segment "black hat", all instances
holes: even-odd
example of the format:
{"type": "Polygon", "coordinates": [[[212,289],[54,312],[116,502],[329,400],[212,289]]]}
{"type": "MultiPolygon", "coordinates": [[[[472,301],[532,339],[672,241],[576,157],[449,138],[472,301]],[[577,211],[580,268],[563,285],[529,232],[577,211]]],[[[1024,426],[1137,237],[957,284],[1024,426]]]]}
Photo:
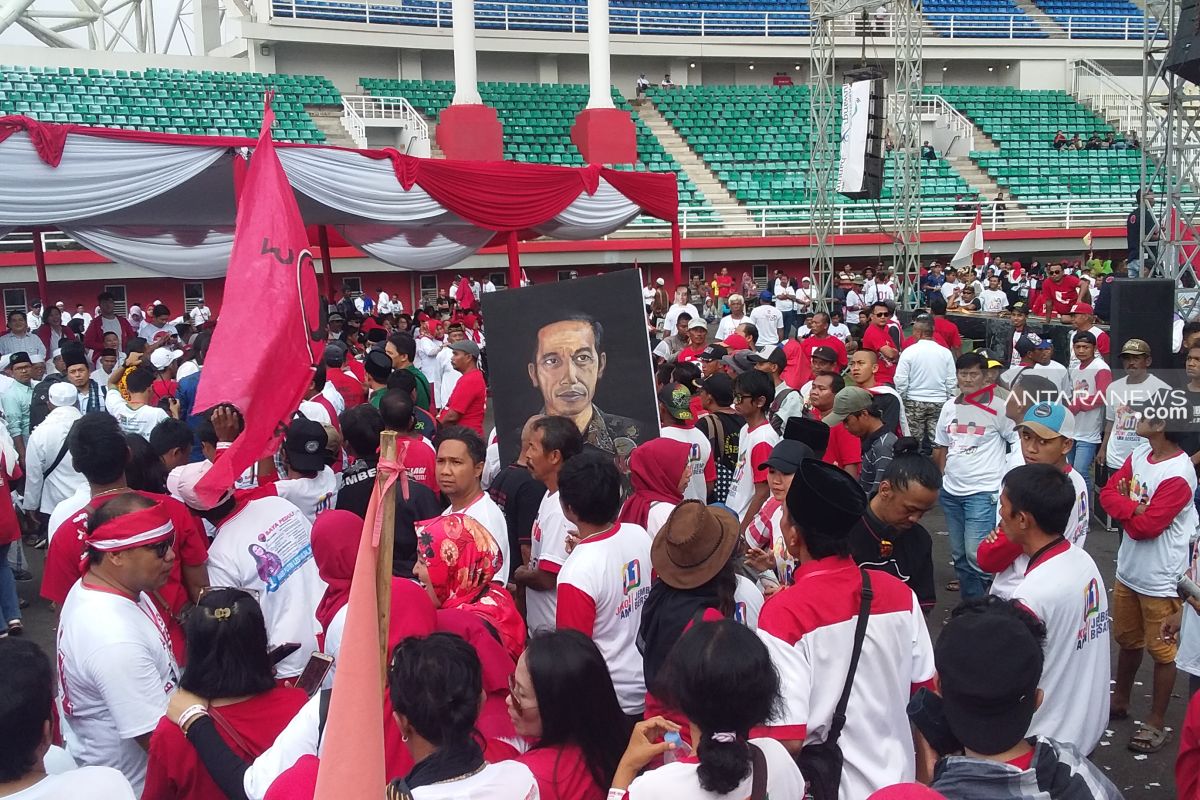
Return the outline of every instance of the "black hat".
{"type": "Polygon", "coordinates": [[[338,342],[331,342],[326,345],[324,356],[324,361],[327,366],[338,368],[344,366],[346,358],[346,349],[338,342]]]}
{"type": "Polygon", "coordinates": [[[946,720],[956,739],[969,749],[987,755],[1004,752],[1025,736],[1036,708],[1036,695],[1043,665],[1042,646],[1029,627],[1007,610],[983,606],[954,616],[942,630],[935,648],[935,662],[939,678],[946,720]]]}
{"type": "Polygon", "coordinates": [[[785,474],[793,474],[797,471],[804,460],[815,458],[813,450],[808,446],[798,441],[783,439],[774,446],[769,456],[762,464],[758,465],[758,469],[764,470],[770,468],[785,474]]]}
{"type": "Polygon", "coordinates": [[[836,365],[838,359],[836,351],[832,347],[823,345],[815,348],[811,351],[810,357],[819,359],[836,365]]]}
{"type": "Polygon", "coordinates": [[[61,353],[65,369],[75,365],[81,365],[90,366],[83,347],[77,343],[73,342],[63,346],[61,353]]]}
{"type": "Polygon", "coordinates": [[[27,351],[19,351],[11,354],[9,357],[7,366],[11,368],[24,363],[32,363],[31,359],[27,351]]]}
{"type": "Polygon", "coordinates": [[[747,358],[752,364],[765,363],[770,363],[775,365],[782,369],[787,366],[787,358],[781,346],[769,345],[763,349],[761,353],[752,353],[748,354],[747,358]]]}
{"type": "Polygon", "coordinates": [[[867,497],[857,480],[838,467],[811,458],[802,462],[794,477],[786,498],[787,510],[797,526],[806,532],[815,533],[827,539],[845,538],[850,530],[857,524],[867,505],[867,497]]]}
{"type": "Polygon", "coordinates": [[[376,343],[383,342],[387,337],[388,333],[386,329],[381,327],[375,327],[367,332],[366,336],[368,342],[376,343]]]}
{"type": "Polygon", "coordinates": [[[385,383],[393,368],[391,360],[382,350],[377,349],[373,349],[367,353],[364,362],[364,368],[366,373],[378,383],[385,383]]]}
{"type": "Polygon", "coordinates": [[[299,472],[320,472],[326,465],[325,456],[328,443],[328,435],[323,425],[313,420],[300,418],[292,421],[289,426],[284,441],[284,449],[290,466],[299,472]]]}
{"type": "Polygon", "coordinates": [[[723,407],[729,406],[733,403],[734,389],[733,379],[725,373],[717,373],[698,382],[699,388],[709,394],[717,404],[723,407]]]}
{"type": "Polygon", "coordinates": [[[814,453],[817,458],[823,457],[827,449],[830,436],[830,428],[821,420],[809,417],[799,416],[787,418],[782,438],[799,442],[808,446],[814,453]]]}
{"type": "Polygon", "coordinates": [[[723,359],[728,353],[728,349],[719,344],[711,344],[697,357],[702,361],[715,361],[723,359]]]}

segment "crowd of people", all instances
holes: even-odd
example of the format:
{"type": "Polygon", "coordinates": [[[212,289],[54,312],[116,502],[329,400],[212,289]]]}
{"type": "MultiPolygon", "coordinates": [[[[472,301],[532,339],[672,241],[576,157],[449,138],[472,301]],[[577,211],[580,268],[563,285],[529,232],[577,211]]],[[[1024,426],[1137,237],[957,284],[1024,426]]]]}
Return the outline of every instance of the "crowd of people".
{"type": "Polygon", "coordinates": [[[1092,132],[1085,141],[1077,132],[1070,137],[1060,129],[1056,131],[1051,145],[1056,151],[1071,150],[1109,150],[1140,149],[1140,144],[1136,132],[1130,131],[1127,138],[1117,139],[1115,133],[1111,131],[1107,132],[1102,139],[1099,132],[1092,132]]]}
{"type": "MultiPolygon", "coordinates": [[[[522,427],[517,458],[504,464],[489,414],[486,344],[477,298],[490,289],[467,278],[410,317],[395,297],[345,298],[329,307],[326,352],[274,455],[264,457],[215,499],[196,488],[244,431],[255,408],[194,407],[216,316],[188,325],[157,303],[136,328],[105,294],[83,332],[14,311],[0,344],[5,364],[0,445],[0,736],[0,796],[199,800],[313,797],[345,631],[356,558],[386,430],[396,433],[405,480],[396,497],[384,741],[388,798],[803,798],[1120,798],[1120,792],[1089,759],[1109,727],[1132,713],[1133,680],[1146,650],[1154,662],[1152,700],[1126,742],[1140,756],[1161,752],[1172,737],[1164,721],[1179,665],[1200,686],[1200,601],[1182,601],[1177,578],[1196,575],[1198,437],[1177,434],[1150,412],[1166,384],[1149,372],[1154,355],[1141,339],[1116,343],[1124,375],[1113,381],[1085,282],[1053,264],[1021,293],[1022,265],[1003,262],[962,276],[933,264],[922,282],[929,308],[902,327],[890,272],[840,275],[838,301],[828,313],[809,280],[778,274],[766,288],[722,271],[667,292],[661,279],[644,288],[660,425],[623,459],[596,447],[571,416],[533,415],[522,427]],[[17,589],[24,548],[46,548],[40,595],[57,610],[56,653],[43,653],[24,631],[17,589]],[[968,353],[946,310],[973,304],[1013,315],[1013,353],[968,353]],[[1121,531],[1113,593],[1084,545],[1097,508],[1121,531]],[[1026,322],[1032,310],[1072,320],[1074,360],[1062,365],[1026,322]],[[956,580],[939,588],[924,516],[938,505],[946,517],[956,580]],[[927,619],[944,590],[961,600],[934,642],[927,619]],[[29,344],[53,324],[45,361],[29,344]],[[1119,652],[1110,688],[1111,640],[1119,652]]],[[[1200,787],[1200,701],[1190,703],[1177,768],[1180,797],[1200,787]]],[[[1185,329],[1186,392],[1200,409],[1200,324],[1185,329]]]]}

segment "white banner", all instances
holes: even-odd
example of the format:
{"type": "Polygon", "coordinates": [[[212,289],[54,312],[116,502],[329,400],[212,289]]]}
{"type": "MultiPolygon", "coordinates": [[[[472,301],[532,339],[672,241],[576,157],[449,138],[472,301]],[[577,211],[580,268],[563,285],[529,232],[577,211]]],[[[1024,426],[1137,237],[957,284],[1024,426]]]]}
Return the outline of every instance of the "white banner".
{"type": "Polygon", "coordinates": [[[842,85],[842,114],[837,191],[845,195],[864,191],[865,167],[870,114],[872,80],[861,80],[842,85]]]}

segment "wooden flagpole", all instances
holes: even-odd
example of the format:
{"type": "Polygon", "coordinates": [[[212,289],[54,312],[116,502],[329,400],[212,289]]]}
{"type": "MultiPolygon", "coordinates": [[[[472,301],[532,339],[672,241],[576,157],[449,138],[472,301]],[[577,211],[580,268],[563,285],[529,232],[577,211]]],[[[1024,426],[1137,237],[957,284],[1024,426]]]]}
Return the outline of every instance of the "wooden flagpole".
{"type": "MultiPolygon", "coordinates": [[[[378,509],[382,516],[380,539],[377,556],[376,573],[376,586],[383,685],[387,687],[387,676],[390,654],[388,650],[391,585],[393,570],[393,553],[394,549],[396,493],[398,488],[398,481],[394,481],[382,497],[382,507],[378,509]]],[[[380,440],[380,461],[394,461],[397,453],[396,438],[396,431],[383,431],[380,440]]],[[[383,476],[377,473],[376,485],[379,486],[383,476]]]]}

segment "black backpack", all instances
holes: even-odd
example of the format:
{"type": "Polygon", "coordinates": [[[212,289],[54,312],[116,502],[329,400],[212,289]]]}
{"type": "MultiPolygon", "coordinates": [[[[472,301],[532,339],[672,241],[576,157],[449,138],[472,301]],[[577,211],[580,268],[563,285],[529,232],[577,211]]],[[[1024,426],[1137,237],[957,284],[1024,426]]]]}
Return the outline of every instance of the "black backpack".
{"type": "Polygon", "coordinates": [[[34,429],[47,417],[51,410],[48,395],[51,386],[67,380],[66,376],[59,374],[48,376],[34,386],[29,412],[30,430],[34,429]]]}

